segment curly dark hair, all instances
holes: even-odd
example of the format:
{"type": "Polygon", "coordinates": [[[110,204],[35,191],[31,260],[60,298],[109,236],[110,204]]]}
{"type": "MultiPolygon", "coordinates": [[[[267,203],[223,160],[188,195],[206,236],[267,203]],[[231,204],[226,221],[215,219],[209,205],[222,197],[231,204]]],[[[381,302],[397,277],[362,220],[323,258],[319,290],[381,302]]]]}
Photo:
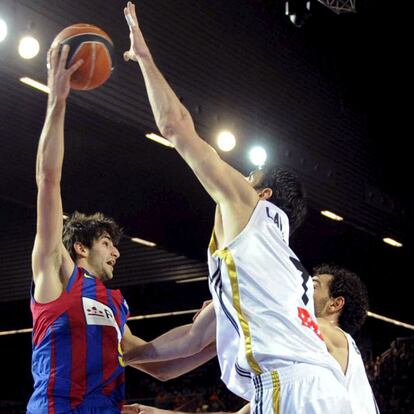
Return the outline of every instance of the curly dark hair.
{"type": "Polygon", "coordinates": [[[63,243],[74,261],[76,261],[76,254],[73,243],[80,242],[87,247],[91,248],[94,240],[96,240],[105,232],[109,234],[115,247],[118,244],[122,235],[122,230],[113,219],[99,212],[90,215],[86,215],[76,211],[64,222],[63,235],[63,243]]]}
{"type": "Polygon", "coordinates": [[[306,205],[305,192],[302,185],[295,174],[287,170],[275,166],[273,167],[267,167],[263,169],[263,177],[255,189],[261,189],[268,188],[272,189],[272,197],[268,201],[272,202],[286,213],[289,219],[290,231],[291,235],[302,223],[306,215],[307,209],[306,205]]]}
{"type": "Polygon", "coordinates": [[[344,306],[339,316],[339,326],[345,331],[352,334],[359,330],[365,321],[369,307],[368,295],[366,287],[358,275],[346,269],[336,265],[323,264],[314,269],[314,275],[328,274],[333,276],[329,285],[329,293],[332,298],[336,298],[342,296],[345,300],[344,306]]]}

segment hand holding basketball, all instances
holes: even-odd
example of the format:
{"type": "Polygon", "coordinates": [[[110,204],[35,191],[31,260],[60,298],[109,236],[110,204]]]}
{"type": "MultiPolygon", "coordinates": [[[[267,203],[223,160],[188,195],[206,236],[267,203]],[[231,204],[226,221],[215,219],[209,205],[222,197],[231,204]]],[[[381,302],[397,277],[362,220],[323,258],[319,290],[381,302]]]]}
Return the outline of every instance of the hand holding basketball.
{"type": "Polygon", "coordinates": [[[48,52],[47,62],[48,72],[49,99],[53,101],[62,101],[66,99],[70,91],[70,82],[72,74],[82,66],[83,60],[81,59],[76,62],[67,69],[66,66],[67,59],[70,47],[66,44],[62,49],[60,56],[59,54],[58,46],[51,47],[48,52]]]}
{"type": "Polygon", "coordinates": [[[130,41],[131,43],[129,51],[124,52],[124,61],[132,60],[137,61],[138,58],[142,58],[149,57],[150,53],[145,41],[145,40],[139,27],[134,4],[129,1],[124,9],[124,14],[130,30],[130,41]]]}
{"type": "Polygon", "coordinates": [[[68,27],[61,31],[55,38],[51,47],[59,47],[63,48],[66,45],[71,46],[67,56],[67,62],[70,66],[81,59],[85,63],[73,73],[70,84],[71,88],[81,90],[88,90],[93,89],[103,84],[109,77],[112,71],[113,55],[113,44],[111,38],[103,30],[96,26],[88,24],[79,23],[68,27]]]}

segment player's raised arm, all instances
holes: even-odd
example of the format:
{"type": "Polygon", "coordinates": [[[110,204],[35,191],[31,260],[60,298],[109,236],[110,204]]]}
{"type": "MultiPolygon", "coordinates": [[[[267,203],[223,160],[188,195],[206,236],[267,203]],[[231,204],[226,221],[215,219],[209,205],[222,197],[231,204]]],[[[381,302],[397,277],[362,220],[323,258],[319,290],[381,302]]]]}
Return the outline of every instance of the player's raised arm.
{"type": "Polygon", "coordinates": [[[145,82],[152,110],[158,127],[162,135],[171,142],[180,154],[192,169],[206,190],[217,203],[233,203],[239,205],[243,203],[253,207],[256,203],[258,198],[256,193],[246,182],[243,176],[221,159],[213,148],[197,135],[192,118],[188,110],[184,107],[155,64],[141,31],[137,19],[134,5],[129,1],[124,11],[130,30],[131,49],[123,55],[126,60],[133,60],[139,63],[145,82]]]}
{"type": "Polygon", "coordinates": [[[70,89],[69,83],[71,75],[81,65],[82,60],[67,69],[65,68],[69,47],[65,46],[59,56],[58,47],[51,48],[48,53],[48,85],[50,90],[45,121],[39,142],[36,163],[36,181],[38,190],[37,203],[37,231],[32,256],[32,267],[35,286],[34,296],[36,301],[43,303],[52,301],[58,297],[62,291],[64,279],[72,270],[73,264],[62,243],[63,213],[60,187],[64,150],[64,121],[67,97],[70,89]]]}

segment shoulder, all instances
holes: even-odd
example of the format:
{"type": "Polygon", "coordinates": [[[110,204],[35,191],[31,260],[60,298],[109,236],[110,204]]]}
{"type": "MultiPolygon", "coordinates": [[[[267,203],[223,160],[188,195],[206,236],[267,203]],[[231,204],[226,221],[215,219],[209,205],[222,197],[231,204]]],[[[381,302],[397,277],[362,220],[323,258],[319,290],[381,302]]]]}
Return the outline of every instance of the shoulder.
{"type": "Polygon", "coordinates": [[[323,318],[317,318],[318,324],[324,340],[332,346],[336,348],[342,348],[346,349],[348,346],[348,341],[345,333],[339,328],[323,318]]]}

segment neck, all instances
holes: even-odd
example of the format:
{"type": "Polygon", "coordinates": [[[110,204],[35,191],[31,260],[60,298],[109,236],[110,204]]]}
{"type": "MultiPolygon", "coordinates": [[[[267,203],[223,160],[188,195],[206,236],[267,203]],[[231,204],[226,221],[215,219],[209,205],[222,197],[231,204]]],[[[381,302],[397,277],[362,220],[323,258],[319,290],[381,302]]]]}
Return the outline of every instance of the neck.
{"type": "Polygon", "coordinates": [[[86,258],[81,258],[76,261],[77,266],[82,268],[84,269],[90,274],[96,277],[98,277],[94,268],[88,262],[86,258]]]}
{"type": "Polygon", "coordinates": [[[323,315],[319,317],[329,322],[332,326],[337,327],[339,328],[338,317],[336,314],[332,314],[328,315],[323,315]]]}

